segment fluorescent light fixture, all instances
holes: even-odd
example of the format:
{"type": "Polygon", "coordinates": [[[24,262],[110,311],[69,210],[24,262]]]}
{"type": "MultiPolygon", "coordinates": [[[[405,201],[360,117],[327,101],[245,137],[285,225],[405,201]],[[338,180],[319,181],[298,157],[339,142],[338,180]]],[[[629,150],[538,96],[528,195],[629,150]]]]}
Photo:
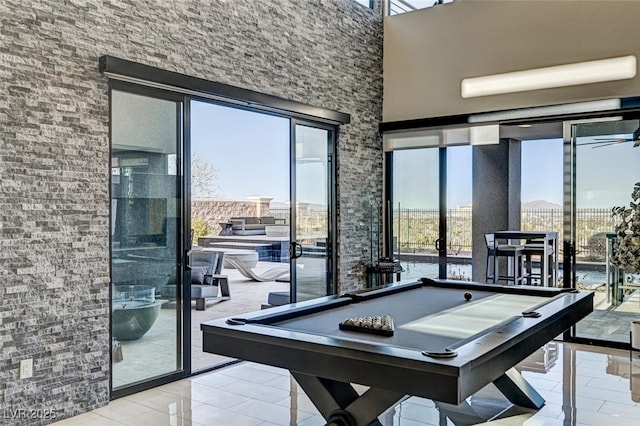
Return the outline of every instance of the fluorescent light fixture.
{"type": "Polygon", "coordinates": [[[467,98],[544,89],[570,86],[635,78],[637,71],[637,61],[634,55],[555,66],[484,76],[463,79],[461,83],[461,97],[467,98]]]}
{"type": "Polygon", "coordinates": [[[475,114],[468,117],[468,123],[475,123],[501,121],[564,115],[576,114],[590,112],[594,112],[616,110],[621,108],[621,103],[620,99],[609,99],[605,100],[583,102],[527,108],[486,113],[475,114]]]}

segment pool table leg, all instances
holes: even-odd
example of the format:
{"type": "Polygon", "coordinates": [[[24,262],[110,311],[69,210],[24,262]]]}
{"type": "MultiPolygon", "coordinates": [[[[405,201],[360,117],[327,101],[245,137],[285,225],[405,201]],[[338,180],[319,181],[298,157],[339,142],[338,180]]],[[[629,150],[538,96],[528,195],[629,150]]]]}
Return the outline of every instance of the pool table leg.
{"type": "Polygon", "coordinates": [[[291,374],[329,424],[334,424],[359,426],[363,425],[382,426],[377,417],[404,398],[406,394],[377,388],[371,388],[361,395],[358,394],[351,384],[291,371],[291,374]]]}
{"type": "Polygon", "coordinates": [[[528,408],[539,409],[543,407],[545,403],[544,399],[522,376],[515,368],[511,368],[503,374],[503,375],[493,382],[496,386],[505,396],[510,401],[516,405],[528,408]]]}

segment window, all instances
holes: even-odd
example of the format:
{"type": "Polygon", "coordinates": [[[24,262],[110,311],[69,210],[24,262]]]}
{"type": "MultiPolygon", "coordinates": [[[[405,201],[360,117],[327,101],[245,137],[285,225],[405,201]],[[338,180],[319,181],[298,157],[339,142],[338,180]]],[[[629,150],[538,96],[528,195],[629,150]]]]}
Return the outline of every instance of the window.
{"type": "Polygon", "coordinates": [[[427,8],[435,6],[442,4],[449,3],[453,2],[455,0],[389,0],[387,10],[389,15],[394,15],[409,12],[416,10],[427,8]]]}
{"type": "Polygon", "coordinates": [[[373,1],[371,0],[354,0],[355,2],[368,8],[373,8],[373,1]]]}

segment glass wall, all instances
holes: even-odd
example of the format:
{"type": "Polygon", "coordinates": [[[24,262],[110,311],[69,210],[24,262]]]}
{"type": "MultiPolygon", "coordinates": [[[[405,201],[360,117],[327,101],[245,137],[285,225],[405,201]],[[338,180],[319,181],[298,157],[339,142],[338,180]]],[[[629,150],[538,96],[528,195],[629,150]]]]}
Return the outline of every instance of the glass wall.
{"type": "Polygon", "coordinates": [[[329,263],[331,223],[331,168],[329,163],[333,146],[333,129],[316,127],[308,124],[294,124],[294,167],[295,179],[293,183],[295,188],[294,198],[295,202],[295,236],[294,257],[291,261],[295,287],[296,301],[298,302],[328,295],[333,293],[329,263]]]}
{"type": "Polygon", "coordinates": [[[404,271],[402,275],[403,279],[426,277],[439,278],[439,262],[436,242],[440,236],[440,182],[439,151],[437,147],[394,151],[393,156],[392,196],[393,248],[394,256],[401,261],[404,271]]]}
{"type": "Polygon", "coordinates": [[[352,0],[359,4],[364,6],[368,8],[372,8],[373,7],[372,2],[371,0],[352,0]]]}
{"type": "Polygon", "coordinates": [[[633,199],[634,188],[640,181],[640,143],[637,138],[639,125],[639,120],[616,120],[576,124],[572,126],[572,138],[574,179],[572,237],[576,252],[576,287],[595,290],[594,312],[576,326],[576,336],[624,343],[629,342],[630,323],[640,315],[640,269],[633,260],[638,254],[638,248],[628,242],[633,241],[633,225],[626,229],[616,228],[624,220],[637,222],[640,217],[637,204],[633,199]],[[623,207],[627,212],[621,215],[611,213],[617,207],[623,207]],[[590,265],[588,269],[582,271],[579,265],[590,265]]]}
{"type": "Polygon", "coordinates": [[[472,145],[467,145],[448,147],[446,151],[447,169],[446,177],[447,199],[446,206],[447,278],[467,281],[472,279],[471,259],[473,254],[472,233],[472,145]]]}
{"type": "Polygon", "coordinates": [[[477,136],[469,127],[421,130],[385,134],[385,148],[391,157],[391,164],[389,181],[391,198],[392,250],[395,257],[400,260],[404,271],[401,275],[402,279],[425,277],[471,280],[472,238],[472,135],[477,136]]]}
{"type": "MultiPolygon", "coordinates": [[[[557,231],[561,243],[558,247],[559,270],[556,283],[548,285],[570,286],[593,291],[595,296],[594,312],[575,327],[575,337],[592,341],[607,341],[616,344],[628,344],[630,324],[640,313],[640,269],[634,224],[640,216],[640,120],[614,116],[573,121],[545,120],[500,125],[499,144],[508,143],[521,158],[505,157],[493,166],[498,168],[511,166],[521,174],[513,179],[486,183],[490,185],[514,185],[513,194],[520,194],[521,211],[502,211],[506,215],[519,214],[520,231],[557,231]],[[620,228],[625,221],[627,229],[620,228]]],[[[383,133],[384,147],[390,157],[388,184],[391,188],[394,255],[403,261],[403,278],[444,276],[438,269],[438,254],[443,255],[434,247],[439,237],[446,241],[447,262],[446,277],[465,279],[466,266],[454,262],[457,253],[461,258],[465,256],[465,239],[471,239],[471,224],[456,229],[457,224],[465,224],[464,215],[452,215],[452,210],[472,209],[461,199],[475,184],[477,190],[483,182],[474,182],[467,175],[474,162],[466,152],[469,147],[462,128],[410,129],[383,133]],[[438,227],[437,211],[439,191],[446,191],[446,228],[438,227]],[[429,216],[425,212],[430,208],[434,210],[429,216]]],[[[477,224],[505,207],[490,205],[484,213],[475,205],[477,224]]],[[[474,144],[471,137],[471,145],[491,145],[491,137],[474,144]]],[[[540,259],[534,257],[533,271],[541,266],[540,259]]]]}
{"type": "Polygon", "coordinates": [[[112,135],[111,156],[111,215],[112,332],[113,340],[112,385],[115,390],[182,370],[181,337],[181,251],[181,190],[182,102],[112,89],[111,96],[112,107],[111,128],[112,135]]]}
{"type": "MultiPolygon", "coordinates": [[[[231,360],[225,357],[203,351],[200,324],[206,321],[258,310],[267,303],[270,291],[288,293],[290,285],[287,278],[289,274],[290,181],[290,119],[193,99],[190,103],[191,221],[194,248],[225,253],[221,274],[228,277],[231,293],[231,299],[222,301],[212,298],[205,300],[205,310],[191,309],[191,363],[193,371],[200,371],[231,360]],[[263,278],[266,271],[285,271],[278,279],[260,282],[243,275],[227,261],[231,256],[245,263],[249,269],[263,278]],[[241,224],[242,219],[245,224],[244,231],[241,224]]],[[[200,284],[198,279],[192,277],[193,284],[200,284]]]]}
{"type": "Polygon", "coordinates": [[[387,0],[387,15],[395,15],[409,12],[417,10],[436,6],[442,4],[450,3],[455,0],[387,0]]]}

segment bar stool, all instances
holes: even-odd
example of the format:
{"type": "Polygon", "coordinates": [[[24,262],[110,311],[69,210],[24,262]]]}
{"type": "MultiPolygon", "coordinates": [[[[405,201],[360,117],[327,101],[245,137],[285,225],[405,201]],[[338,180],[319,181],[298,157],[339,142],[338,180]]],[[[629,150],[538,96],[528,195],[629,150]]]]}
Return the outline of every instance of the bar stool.
{"type": "Polygon", "coordinates": [[[484,234],[487,250],[486,281],[492,280],[493,283],[501,280],[515,284],[522,284],[523,277],[522,274],[523,246],[517,245],[503,244],[495,245],[495,234],[484,234]],[[498,257],[507,257],[507,270],[505,274],[500,274],[500,269],[498,265],[490,274],[490,264],[496,266],[498,257]]]}
{"type": "MultiPolygon", "coordinates": [[[[526,242],[523,246],[524,266],[524,274],[523,279],[526,280],[527,285],[532,285],[533,280],[538,280],[540,285],[545,286],[553,280],[554,274],[554,258],[555,254],[552,246],[547,247],[547,258],[544,260],[544,243],[540,243],[535,240],[531,240],[526,242]],[[540,264],[539,272],[535,273],[532,271],[533,257],[538,257],[540,264]],[[548,268],[548,277],[542,277],[543,271],[543,262],[547,262],[548,268]]],[[[553,286],[552,282],[549,286],[553,286]]]]}

